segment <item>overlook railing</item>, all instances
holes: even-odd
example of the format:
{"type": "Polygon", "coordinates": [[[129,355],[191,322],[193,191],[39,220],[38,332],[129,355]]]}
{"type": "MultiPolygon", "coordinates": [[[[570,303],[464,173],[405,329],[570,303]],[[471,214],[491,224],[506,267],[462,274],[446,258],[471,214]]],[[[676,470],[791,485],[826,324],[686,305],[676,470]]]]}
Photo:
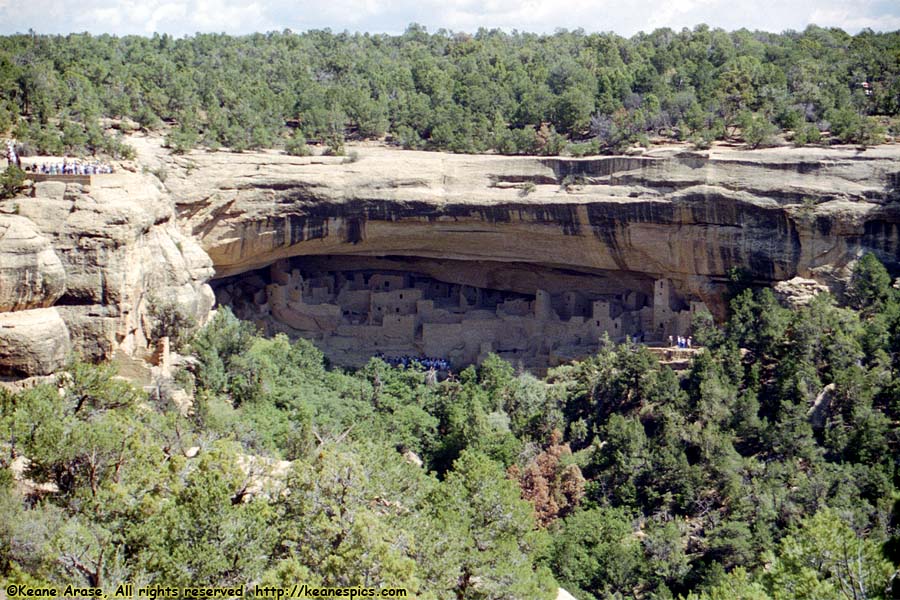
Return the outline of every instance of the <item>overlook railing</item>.
{"type": "Polygon", "coordinates": [[[97,175],[56,174],[34,173],[26,172],[26,178],[30,179],[36,183],[46,181],[57,181],[67,183],[76,183],[84,185],[90,185],[92,182],[92,178],[97,175]]]}

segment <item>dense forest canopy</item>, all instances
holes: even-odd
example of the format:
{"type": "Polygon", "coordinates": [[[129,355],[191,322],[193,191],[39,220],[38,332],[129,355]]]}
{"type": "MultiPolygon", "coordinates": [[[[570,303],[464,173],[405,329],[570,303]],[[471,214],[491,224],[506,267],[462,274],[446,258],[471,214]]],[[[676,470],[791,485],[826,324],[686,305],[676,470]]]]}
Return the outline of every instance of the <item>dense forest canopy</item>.
{"type": "Polygon", "coordinates": [[[169,145],[180,152],[200,144],[237,150],[280,146],[293,153],[306,153],[306,140],[322,141],[339,153],[345,138],[367,139],[385,136],[405,147],[454,151],[546,154],[614,151],[658,136],[692,140],[699,145],[737,136],[753,147],[765,144],[781,129],[798,145],[821,142],[823,130],[839,142],[876,143],[888,127],[895,136],[900,108],[900,32],[876,33],[868,29],[852,36],[840,30],[815,27],[778,34],[741,30],[730,33],[702,25],[680,31],[661,29],[627,39],[614,34],[564,30],[552,35],[480,30],[474,35],[444,31],[431,34],[414,24],[401,36],[337,33],[326,30],[297,34],[287,31],[236,37],[220,34],[199,34],[179,39],[168,36],[14,35],[0,38],[0,131],[10,131],[33,152],[128,152],[98,124],[98,118],[129,118],[147,129],[170,123],[169,145]]]}
{"type": "MultiPolygon", "coordinates": [[[[663,366],[642,346],[604,343],[595,357],[553,369],[543,380],[516,370],[495,356],[442,382],[415,368],[394,368],[375,358],[356,373],[327,368],[321,353],[307,340],[265,339],[223,308],[208,326],[183,341],[194,360],[175,379],[195,394],[191,412],[177,408],[170,383],[161,382],[150,396],[113,377],[113,369],[74,363],[56,383],[0,397],[0,581],[33,584],[111,586],[127,581],[166,586],[247,585],[403,586],[419,599],[552,599],[558,581],[580,599],[806,600],[884,599],[897,597],[900,509],[897,424],[900,417],[900,295],[881,263],[867,254],[856,267],[845,307],[824,293],[802,308],[785,308],[769,290],[735,289],[729,322],[717,328],[707,315],[696,322],[704,349],[681,374],[663,366]],[[14,481],[10,466],[23,455],[32,461],[24,474],[32,482],[14,481]],[[279,460],[292,461],[278,474],[267,469],[279,460]]],[[[160,319],[158,335],[175,320],[160,319]]]]}

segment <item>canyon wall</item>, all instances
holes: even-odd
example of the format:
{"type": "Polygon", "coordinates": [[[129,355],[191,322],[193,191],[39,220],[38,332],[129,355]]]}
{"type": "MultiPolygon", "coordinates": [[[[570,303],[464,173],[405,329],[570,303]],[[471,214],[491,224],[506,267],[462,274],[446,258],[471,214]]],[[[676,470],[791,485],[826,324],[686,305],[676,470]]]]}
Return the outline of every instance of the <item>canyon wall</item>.
{"type": "Polygon", "coordinates": [[[817,280],[839,295],[857,256],[872,251],[892,269],[897,269],[900,214],[900,147],[886,146],[862,151],[853,148],[689,151],[677,148],[659,149],[640,156],[583,158],[464,156],[361,147],[353,158],[329,157],[298,158],[275,154],[194,153],[169,159],[167,183],[181,218],[215,263],[220,301],[238,308],[239,316],[255,320],[266,331],[313,338],[334,362],[356,366],[373,354],[431,355],[465,365],[492,350],[536,370],[593,352],[602,333],[617,341],[635,338],[665,346],[670,336],[690,335],[690,316],[700,307],[724,319],[726,289],[736,267],[759,286],[797,278],[817,280]],[[424,295],[425,305],[397,304],[389,317],[379,314],[375,295],[384,293],[365,283],[375,277],[405,275],[407,294],[413,294],[423,277],[475,290],[476,294],[515,293],[530,305],[525,315],[510,316],[496,303],[473,307],[461,300],[444,306],[448,314],[433,311],[424,295]],[[345,304],[343,291],[372,294],[367,307],[345,304]],[[282,267],[296,278],[287,279],[267,269],[272,263],[294,257],[282,267]],[[548,314],[535,313],[543,293],[547,294],[548,314]],[[583,307],[575,312],[566,308],[573,297],[583,307]],[[666,298],[656,297],[655,285],[665,285],[666,298]],[[348,283],[359,275],[364,283],[348,283]]]}
{"type": "MultiPolygon", "coordinates": [[[[609,302],[611,313],[671,310],[664,327],[645,332],[645,325],[663,322],[633,317],[630,333],[665,339],[663,331],[684,332],[684,318],[674,316],[702,304],[720,318],[726,313],[723,293],[735,267],[760,286],[797,278],[813,279],[840,295],[854,261],[864,252],[874,252],[896,274],[900,269],[900,147],[744,150],[717,148],[706,153],[666,147],[638,156],[581,158],[474,156],[404,151],[373,145],[354,147],[352,157],[293,157],[274,152],[240,153],[194,151],[182,156],[168,155],[154,138],[137,139],[143,170],[94,177],[90,186],[52,181],[37,183],[22,197],[0,202],[0,361],[10,373],[34,374],[52,371],[73,347],[91,358],[107,357],[117,348],[139,354],[149,334],[148,307],[151,296],[171,299],[202,321],[213,300],[208,281],[220,291],[220,300],[272,320],[270,294],[277,296],[270,266],[286,259],[305,276],[349,277],[354,270],[369,278],[378,273],[399,273],[493,293],[520,294],[534,312],[539,292],[548,294],[552,320],[593,319],[596,302],[609,302]],[[654,285],[662,280],[671,292],[663,307],[654,297],[654,285]],[[574,312],[563,307],[576,294],[583,308],[574,312]],[[44,344],[31,356],[22,350],[30,340],[44,344]]],[[[424,351],[424,324],[419,317],[409,353],[424,351]]],[[[323,339],[322,332],[281,324],[288,333],[323,339]]],[[[343,305],[335,297],[303,303],[343,305]]]]}
{"type": "Polygon", "coordinates": [[[337,157],[299,158],[269,154],[196,153],[172,160],[167,185],[177,204],[179,216],[212,258],[219,278],[261,268],[281,258],[308,255],[396,256],[525,264],[671,280],[681,294],[703,300],[720,318],[725,311],[720,294],[733,266],[743,269],[757,283],[766,284],[799,276],[820,280],[839,292],[851,264],[862,252],[871,251],[892,268],[898,266],[900,207],[900,146],[885,146],[862,151],[854,149],[779,149],[752,151],[725,149],[701,153],[669,148],[634,157],[560,158],[469,156],[363,148],[355,162],[337,157]]]}

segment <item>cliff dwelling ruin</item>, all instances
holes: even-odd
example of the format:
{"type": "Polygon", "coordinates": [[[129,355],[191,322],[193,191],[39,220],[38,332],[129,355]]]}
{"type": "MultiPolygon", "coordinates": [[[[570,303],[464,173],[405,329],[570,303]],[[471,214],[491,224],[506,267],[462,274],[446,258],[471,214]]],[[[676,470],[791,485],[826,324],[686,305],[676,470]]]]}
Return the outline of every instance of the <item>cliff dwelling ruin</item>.
{"type": "Polygon", "coordinates": [[[191,152],[190,156],[168,155],[148,141],[153,164],[165,164],[168,175],[164,184],[151,174],[124,170],[85,182],[57,180],[35,181],[27,196],[0,201],[0,369],[13,377],[49,375],[63,367],[72,350],[91,360],[143,355],[152,336],[151,298],[171,298],[185,314],[204,323],[215,300],[260,325],[264,333],[312,339],[336,365],[358,367],[375,355],[429,357],[449,361],[455,371],[493,352],[534,374],[560,363],[594,354],[604,334],[616,342],[638,335],[646,345],[668,345],[668,337],[690,335],[691,315],[705,306],[719,323],[727,316],[727,290],[733,270],[739,268],[753,286],[766,287],[799,279],[840,296],[857,258],[871,251],[894,273],[900,272],[900,201],[897,145],[868,149],[799,149],[686,151],[682,148],[655,148],[643,156],[582,158],[474,156],[363,147],[360,161],[346,163],[339,157],[298,157],[268,153],[191,152]]]}
{"type": "Polygon", "coordinates": [[[493,352],[517,366],[535,372],[595,353],[603,336],[618,342],[636,338],[647,344],[668,344],[669,336],[688,335],[693,314],[706,306],[679,296],[668,279],[652,279],[643,274],[574,272],[540,265],[517,263],[511,264],[398,257],[313,256],[280,260],[265,268],[213,282],[219,304],[231,306],[238,317],[255,322],[268,335],[283,333],[312,340],[335,365],[361,367],[373,356],[425,356],[448,360],[454,370],[480,361],[493,352]]]}

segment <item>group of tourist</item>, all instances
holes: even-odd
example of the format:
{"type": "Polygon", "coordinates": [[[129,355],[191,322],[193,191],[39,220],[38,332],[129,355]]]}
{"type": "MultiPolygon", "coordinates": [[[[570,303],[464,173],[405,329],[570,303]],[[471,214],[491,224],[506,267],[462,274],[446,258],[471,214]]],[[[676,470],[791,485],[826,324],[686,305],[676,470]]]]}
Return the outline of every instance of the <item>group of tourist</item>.
{"type": "Polygon", "coordinates": [[[674,339],[670,334],[669,339],[669,347],[676,347],[682,349],[688,349],[692,348],[692,337],[688,336],[689,337],[678,336],[674,339]]]}
{"type": "Polygon", "coordinates": [[[48,163],[28,165],[25,170],[29,172],[52,175],[87,175],[104,174],[113,173],[112,166],[97,161],[86,163],[64,159],[62,163],[48,163]]]}
{"type": "Polygon", "coordinates": [[[451,367],[449,361],[440,358],[408,356],[392,357],[385,356],[383,353],[378,353],[376,357],[393,366],[397,367],[401,366],[405,368],[412,367],[421,367],[429,370],[442,371],[449,371],[451,367]]]}

